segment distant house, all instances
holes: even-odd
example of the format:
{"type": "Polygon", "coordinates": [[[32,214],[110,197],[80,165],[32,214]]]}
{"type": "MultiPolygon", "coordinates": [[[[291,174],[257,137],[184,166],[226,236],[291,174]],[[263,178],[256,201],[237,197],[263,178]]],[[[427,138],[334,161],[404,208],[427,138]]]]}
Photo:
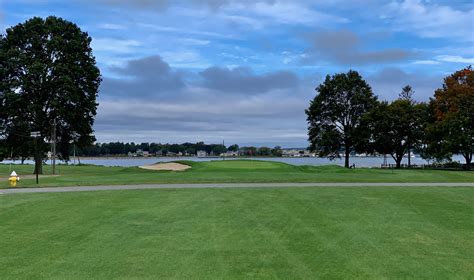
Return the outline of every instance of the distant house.
{"type": "Polygon", "coordinates": [[[200,150],[198,151],[197,152],[197,157],[207,157],[208,155],[208,153],[206,151],[200,150]]]}
{"type": "Polygon", "coordinates": [[[306,157],[316,157],[316,153],[314,152],[308,151],[310,150],[305,150],[303,156],[306,157]]]}
{"type": "Polygon", "coordinates": [[[282,150],[282,156],[285,157],[314,157],[317,155],[313,152],[308,151],[310,150],[300,149],[284,149],[286,150],[282,150]]]}
{"type": "Polygon", "coordinates": [[[283,150],[282,152],[282,156],[287,157],[300,157],[301,155],[300,150],[294,149],[290,149],[288,150],[283,150]]]}
{"type": "Polygon", "coordinates": [[[141,157],[149,157],[150,155],[149,151],[145,151],[141,149],[137,149],[136,154],[136,156],[141,157]]]}
{"type": "Polygon", "coordinates": [[[221,154],[220,156],[231,157],[235,157],[239,155],[240,154],[236,151],[228,151],[226,152],[221,154]]]}

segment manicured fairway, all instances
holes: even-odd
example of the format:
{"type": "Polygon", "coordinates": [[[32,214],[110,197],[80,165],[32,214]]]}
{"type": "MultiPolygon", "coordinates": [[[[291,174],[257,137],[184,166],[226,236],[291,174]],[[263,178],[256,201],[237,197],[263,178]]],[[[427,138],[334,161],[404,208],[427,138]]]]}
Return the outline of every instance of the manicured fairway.
{"type": "Polygon", "coordinates": [[[474,188],[373,188],[202,189],[156,190],[8,195],[0,196],[0,279],[109,279],[113,278],[184,279],[352,279],[471,279],[474,273],[474,188]]]}
{"type": "MultiPolygon", "coordinates": [[[[224,183],[247,182],[474,182],[474,171],[413,170],[385,170],[374,168],[347,169],[337,166],[297,166],[276,162],[244,160],[226,161],[196,162],[181,162],[192,166],[191,169],[181,172],[144,170],[137,167],[72,166],[61,166],[57,168],[60,176],[54,177],[41,178],[39,186],[109,185],[160,183],[224,183]]],[[[0,165],[0,188],[8,187],[7,177],[10,171],[10,165],[0,165]]],[[[22,166],[12,166],[21,175],[30,175],[34,172],[32,164],[22,166]]],[[[37,186],[33,178],[22,180],[18,186],[23,187],[37,186]]],[[[51,166],[44,166],[45,175],[51,174],[51,166]]]]}

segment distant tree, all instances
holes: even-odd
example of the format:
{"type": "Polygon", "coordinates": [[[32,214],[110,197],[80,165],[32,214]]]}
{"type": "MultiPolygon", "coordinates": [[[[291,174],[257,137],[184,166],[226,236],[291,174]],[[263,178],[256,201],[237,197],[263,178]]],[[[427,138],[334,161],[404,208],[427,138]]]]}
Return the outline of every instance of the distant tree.
{"type": "Polygon", "coordinates": [[[50,140],[50,132],[56,119],[57,143],[61,148],[63,158],[67,158],[72,136],[78,135],[77,145],[81,147],[91,144],[94,140],[92,127],[97,107],[96,98],[101,79],[90,45],[92,39],[75,24],[56,17],[48,17],[44,19],[35,17],[6,30],[6,35],[0,38],[0,106],[0,128],[6,136],[7,142],[10,135],[16,133],[28,138],[32,131],[39,131],[42,137],[38,138],[37,152],[35,156],[35,164],[40,173],[44,155],[48,147],[45,140],[50,140]]]}
{"type": "Polygon", "coordinates": [[[411,86],[410,85],[406,85],[406,86],[402,88],[402,90],[399,95],[399,99],[403,100],[407,100],[408,101],[413,102],[413,98],[414,92],[411,86]]]}
{"type": "Polygon", "coordinates": [[[257,155],[257,148],[253,146],[245,146],[247,147],[243,147],[240,149],[244,155],[250,156],[254,156],[257,155]]]}
{"type": "Polygon", "coordinates": [[[374,150],[381,154],[390,154],[396,163],[396,167],[400,169],[403,157],[409,153],[411,148],[420,146],[423,139],[424,131],[424,125],[426,121],[427,109],[426,104],[422,103],[416,104],[407,99],[399,99],[390,103],[386,102],[382,102],[367,115],[370,120],[370,131],[372,135],[372,142],[374,150]]]}
{"type": "Polygon", "coordinates": [[[212,145],[212,148],[211,153],[215,155],[219,155],[226,152],[227,150],[227,149],[224,145],[220,144],[215,144],[217,145],[212,145]]]}
{"type": "Polygon", "coordinates": [[[450,158],[454,154],[461,154],[465,159],[466,165],[470,166],[472,161],[474,146],[474,72],[471,67],[467,67],[445,78],[442,88],[435,91],[435,96],[430,101],[431,124],[427,127],[427,139],[428,145],[427,150],[427,154],[438,159],[445,158],[450,158]]]}
{"type": "Polygon", "coordinates": [[[308,130],[310,146],[310,150],[318,152],[319,156],[326,156],[332,159],[340,157],[339,152],[344,149],[345,159],[345,167],[349,168],[349,156],[352,150],[361,151],[366,149],[365,144],[367,141],[364,127],[362,127],[362,119],[366,113],[370,111],[376,104],[377,100],[367,82],[362,79],[358,72],[350,70],[348,73],[342,73],[331,76],[327,75],[325,81],[316,88],[318,94],[311,102],[309,107],[306,111],[309,126],[308,130]]]}
{"type": "Polygon", "coordinates": [[[239,145],[235,144],[234,144],[230,146],[229,146],[227,150],[229,151],[236,152],[239,150],[239,145]]]}
{"type": "Polygon", "coordinates": [[[258,147],[257,153],[258,155],[263,156],[268,156],[272,155],[272,149],[268,147],[260,147],[259,149],[258,147]]]}
{"type": "Polygon", "coordinates": [[[281,157],[283,153],[282,148],[279,146],[275,146],[272,150],[271,152],[273,156],[277,157],[281,157]]]}

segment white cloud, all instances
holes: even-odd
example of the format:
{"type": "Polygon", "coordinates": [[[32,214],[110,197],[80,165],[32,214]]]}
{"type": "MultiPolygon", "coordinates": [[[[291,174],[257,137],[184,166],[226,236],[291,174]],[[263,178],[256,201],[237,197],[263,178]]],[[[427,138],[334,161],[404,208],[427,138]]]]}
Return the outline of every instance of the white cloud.
{"type": "Polygon", "coordinates": [[[209,31],[196,30],[187,28],[179,28],[168,26],[164,26],[156,24],[142,23],[137,24],[141,27],[145,27],[156,31],[173,33],[173,34],[177,33],[181,34],[196,35],[208,37],[223,38],[234,38],[233,36],[225,34],[209,31]]]}
{"type": "Polygon", "coordinates": [[[211,42],[208,40],[197,39],[191,38],[184,38],[179,40],[180,42],[181,43],[187,45],[207,45],[211,42]]]}
{"type": "Polygon", "coordinates": [[[334,23],[336,22],[341,23],[346,23],[349,21],[342,17],[325,14],[305,6],[292,2],[277,2],[273,4],[265,3],[258,3],[255,5],[254,12],[259,15],[266,16],[274,19],[281,23],[296,24],[309,24],[329,22],[334,23]]]}
{"type": "Polygon", "coordinates": [[[441,55],[436,57],[436,58],[438,61],[449,62],[458,63],[473,64],[474,62],[474,58],[466,58],[461,56],[449,55],[441,55]]]}
{"type": "Polygon", "coordinates": [[[115,53],[127,53],[132,52],[134,48],[142,46],[142,45],[139,41],[133,40],[128,40],[109,38],[96,38],[92,40],[92,48],[96,51],[101,51],[115,53]]]}
{"type": "Polygon", "coordinates": [[[425,65],[436,65],[441,63],[439,61],[431,60],[418,60],[413,62],[414,64],[425,65]]]}
{"type": "Polygon", "coordinates": [[[230,19],[234,18],[238,15],[241,20],[241,23],[252,25],[256,28],[260,28],[264,26],[272,23],[293,25],[297,24],[313,26],[315,25],[322,26],[331,25],[335,23],[346,23],[350,21],[346,18],[321,12],[314,9],[305,3],[296,1],[273,1],[271,2],[258,2],[236,3],[228,5],[220,10],[230,19]]]}
{"type": "Polygon", "coordinates": [[[201,56],[198,52],[191,50],[177,50],[175,51],[167,51],[162,53],[163,59],[169,63],[171,67],[186,68],[205,68],[211,65],[203,58],[201,56]]]}
{"type": "Polygon", "coordinates": [[[467,41],[474,41],[474,10],[458,10],[449,6],[445,6],[419,0],[405,0],[403,1],[394,1],[387,5],[383,18],[393,21],[393,28],[396,30],[414,32],[422,37],[431,38],[454,37],[467,41]]]}
{"type": "Polygon", "coordinates": [[[123,25],[118,24],[106,23],[102,23],[104,24],[99,24],[98,27],[103,29],[116,30],[123,30],[127,29],[127,27],[123,25]]]}

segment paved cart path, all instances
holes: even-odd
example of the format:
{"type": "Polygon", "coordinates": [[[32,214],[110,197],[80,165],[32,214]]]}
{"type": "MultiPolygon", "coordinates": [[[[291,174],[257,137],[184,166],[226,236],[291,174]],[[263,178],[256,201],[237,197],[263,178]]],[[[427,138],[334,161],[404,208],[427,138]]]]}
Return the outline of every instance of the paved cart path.
{"type": "Polygon", "coordinates": [[[0,195],[5,194],[34,193],[70,192],[91,191],[102,191],[125,190],[158,189],[175,189],[198,188],[275,188],[298,187],[474,187],[474,182],[470,182],[468,183],[221,183],[199,184],[154,184],[132,185],[79,186],[63,187],[26,188],[0,189],[0,195]]]}

